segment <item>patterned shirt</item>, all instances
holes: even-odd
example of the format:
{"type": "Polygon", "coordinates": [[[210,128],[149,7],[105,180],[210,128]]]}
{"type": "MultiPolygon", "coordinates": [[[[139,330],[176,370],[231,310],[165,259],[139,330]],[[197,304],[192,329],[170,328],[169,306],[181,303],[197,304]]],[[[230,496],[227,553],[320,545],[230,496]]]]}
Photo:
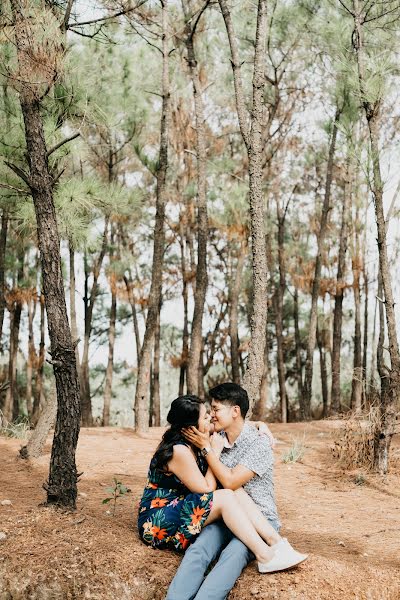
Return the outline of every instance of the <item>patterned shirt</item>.
{"type": "Polygon", "coordinates": [[[274,495],[273,472],[273,465],[274,461],[273,452],[269,440],[266,436],[262,435],[253,427],[245,422],[242,430],[231,447],[225,433],[225,446],[222,451],[220,458],[221,462],[229,468],[233,468],[239,464],[256,473],[243,487],[249,495],[258,506],[267,519],[279,521],[274,495]]]}

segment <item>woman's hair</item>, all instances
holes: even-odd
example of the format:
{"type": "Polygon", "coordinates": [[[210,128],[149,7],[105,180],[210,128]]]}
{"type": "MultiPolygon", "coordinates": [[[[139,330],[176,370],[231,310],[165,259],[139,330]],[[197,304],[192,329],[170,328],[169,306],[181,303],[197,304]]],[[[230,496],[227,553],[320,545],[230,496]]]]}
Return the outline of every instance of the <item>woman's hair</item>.
{"type": "Polygon", "coordinates": [[[200,406],[204,401],[194,395],[186,395],[177,397],[172,403],[167,418],[168,423],[170,423],[170,428],[165,432],[159,445],[153,457],[153,466],[162,471],[172,458],[173,454],[173,446],[182,441],[188,443],[181,432],[182,427],[197,426],[200,412],[200,406]]]}

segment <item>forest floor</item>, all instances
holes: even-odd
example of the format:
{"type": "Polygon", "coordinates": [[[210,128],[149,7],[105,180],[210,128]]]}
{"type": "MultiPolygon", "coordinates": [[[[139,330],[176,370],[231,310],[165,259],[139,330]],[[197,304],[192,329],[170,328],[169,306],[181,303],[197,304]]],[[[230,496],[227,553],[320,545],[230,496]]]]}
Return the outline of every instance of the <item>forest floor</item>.
{"type": "MultiPolygon", "coordinates": [[[[77,512],[65,513],[39,505],[45,498],[42,485],[46,478],[50,455],[50,438],[42,458],[28,463],[16,457],[21,440],[0,438],[0,501],[9,500],[13,504],[0,505],[0,530],[8,536],[0,544],[0,600],[104,599],[109,600],[162,600],[182,557],[172,552],[153,550],[139,542],[136,527],[136,509],[145,481],[149,460],[163,430],[154,427],[146,437],[140,437],[126,429],[81,429],[77,458],[78,470],[83,473],[80,480],[77,512]],[[133,491],[118,503],[115,517],[108,513],[110,506],[101,504],[115,475],[133,491]]],[[[259,576],[254,563],[243,572],[228,600],[249,600],[255,598],[289,600],[400,600],[400,436],[393,441],[391,473],[385,479],[366,473],[341,471],[332,458],[333,434],[339,423],[335,421],[320,421],[303,424],[272,424],[271,429],[279,441],[276,447],[276,496],[283,527],[282,531],[299,550],[310,553],[310,559],[297,569],[277,574],[259,576]],[[284,464],[281,458],[295,439],[305,437],[306,452],[301,462],[284,464]]]]}

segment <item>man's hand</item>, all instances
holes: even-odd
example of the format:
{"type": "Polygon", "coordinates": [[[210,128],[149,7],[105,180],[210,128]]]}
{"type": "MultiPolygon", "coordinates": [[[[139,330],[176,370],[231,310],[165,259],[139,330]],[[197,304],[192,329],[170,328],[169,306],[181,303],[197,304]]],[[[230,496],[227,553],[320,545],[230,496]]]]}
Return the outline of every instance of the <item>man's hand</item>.
{"type": "Polygon", "coordinates": [[[276,441],[272,433],[268,427],[265,422],[259,421],[255,421],[257,422],[253,422],[254,425],[257,429],[261,435],[266,435],[268,438],[270,442],[272,448],[274,448],[276,443],[276,441]]]}
{"type": "Polygon", "coordinates": [[[210,436],[209,432],[200,432],[196,427],[192,426],[190,427],[181,429],[184,436],[189,442],[195,446],[200,449],[211,446],[210,436]]]}

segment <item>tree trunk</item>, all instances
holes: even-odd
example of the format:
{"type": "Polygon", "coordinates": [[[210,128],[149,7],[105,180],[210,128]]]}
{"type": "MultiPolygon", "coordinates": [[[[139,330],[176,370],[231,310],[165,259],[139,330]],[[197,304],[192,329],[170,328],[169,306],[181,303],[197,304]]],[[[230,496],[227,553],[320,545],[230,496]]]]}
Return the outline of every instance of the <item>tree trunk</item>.
{"type": "Polygon", "coordinates": [[[194,306],[190,340],[190,346],[187,373],[187,390],[189,394],[199,394],[199,365],[202,346],[202,328],[204,307],[208,282],[207,265],[208,216],[207,211],[206,184],[206,164],[207,158],[204,111],[198,65],[195,52],[194,43],[193,15],[189,14],[187,3],[182,0],[182,5],[185,21],[185,42],[187,53],[187,60],[192,82],[194,98],[196,130],[197,178],[197,256],[196,283],[194,295],[194,306]]]}
{"type": "Polygon", "coordinates": [[[112,392],[113,369],[114,365],[114,355],[115,337],[116,325],[117,303],[117,296],[116,283],[111,280],[111,301],[110,316],[108,336],[108,341],[109,345],[108,352],[108,360],[106,370],[103,411],[102,424],[104,426],[109,426],[110,422],[110,412],[112,392]]]}
{"type": "Polygon", "coordinates": [[[341,224],[340,232],[337,273],[333,322],[333,332],[332,353],[331,358],[332,364],[331,413],[339,413],[341,402],[341,354],[342,332],[342,322],[346,264],[346,256],[348,243],[349,227],[349,212],[351,201],[350,164],[348,159],[346,178],[346,182],[343,190],[341,224]]]}
{"type": "Polygon", "coordinates": [[[129,279],[124,275],[124,280],[127,290],[129,303],[130,303],[132,314],[133,325],[136,347],[137,364],[139,364],[140,355],[141,351],[141,346],[139,328],[136,307],[135,300],[132,287],[132,278],[130,275],[129,279]]]}
{"type": "Polygon", "coordinates": [[[5,309],[6,305],[5,296],[5,258],[6,250],[7,234],[9,218],[7,209],[3,209],[1,221],[0,242],[0,346],[1,352],[3,352],[2,345],[2,338],[4,318],[5,309]]]}
{"type": "Polygon", "coordinates": [[[17,383],[17,364],[19,340],[19,336],[22,307],[21,288],[24,271],[24,250],[19,250],[17,258],[18,262],[16,286],[13,291],[14,299],[13,297],[12,308],[10,314],[10,343],[9,352],[8,375],[8,380],[9,384],[6,393],[3,411],[4,418],[8,421],[15,421],[19,415],[19,401],[17,383]]]}
{"type": "Polygon", "coordinates": [[[58,411],[52,450],[49,477],[46,487],[47,493],[47,502],[75,508],[77,489],[77,471],[75,463],[75,453],[79,434],[80,416],[79,388],[75,356],[68,320],[62,274],[59,237],[53,197],[53,181],[49,168],[40,104],[35,87],[29,83],[31,78],[30,67],[30,38],[27,30],[28,16],[24,13],[21,0],[11,0],[15,31],[15,41],[22,84],[19,93],[19,97],[24,122],[26,143],[29,160],[29,174],[27,178],[32,195],[36,217],[38,241],[41,259],[41,266],[53,365],[56,382],[58,411]]]}
{"type": "Polygon", "coordinates": [[[264,353],[264,367],[263,376],[261,382],[260,392],[260,396],[258,400],[254,405],[253,412],[252,416],[254,420],[258,420],[265,421],[267,417],[267,407],[269,386],[270,372],[268,349],[268,341],[266,341],[264,353]]]}
{"type": "Polygon", "coordinates": [[[225,0],[218,0],[224,20],[230,46],[231,58],[235,91],[235,98],[240,130],[248,153],[250,218],[250,227],[252,246],[252,282],[253,288],[252,311],[250,322],[251,335],[246,372],[244,377],[243,384],[248,393],[250,402],[250,414],[254,404],[259,398],[261,383],[264,371],[264,361],[266,337],[267,307],[267,273],[265,239],[264,198],[262,186],[262,163],[264,148],[264,143],[262,137],[262,131],[264,120],[264,109],[263,100],[265,76],[265,50],[267,27],[267,0],[258,0],[253,77],[252,83],[253,89],[250,122],[250,132],[248,129],[246,108],[241,77],[241,64],[238,54],[237,42],[230,13],[225,0]]]}
{"type": "Polygon", "coordinates": [[[31,424],[35,427],[39,419],[40,407],[43,394],[43,378],[44,372],[45,350],[45,301],[42,293],[40,296],[40,338],[39,353],[36,376],[35,392],[31,420],[31,424]]]}
{"type": "Polygon", "coordinates": [[[277,237],[278,255],[279,282],[275,294],[275,326],[277,345],[277,366],[279,386],[281,417],[282,424],[288,422],[289,418],[289,413],[288,400],[286,388],[286,374],[283,341],[283,312],[284,294],[286,286],[284,252],[285,220],[285,216],[277,197],[277,209],[278,231],[277,237]]]}
{"type": "Polygon", "coordinates": [[[168,5],[167,0],[163,0],[162,7],[162,53],[163,57],[162,74],[162,104],[160,146],[157,174],[156,206],[151,283],[145,331],[138,368],[137,382],[135,397],[135,424],[137,431],[144,432],[148,430],[148,390],[150,382],[150,373],[151,357],[162,289],[162,280],[165,237],[164,227],[166,198],[166,178],[168,166],[168,144],[170,113],[169,53],[168,12],[168,5]]]}
{"type": "Polygon", "coordinates": [[[182,283],[182,293],[184,317],[182,339],[182,352],[180,370],[178,395],[180,396],[184,394],[185,377],[187,380],[187,370],[189,351],[189,337],[188,314],[188,277],[186,265],[185,246],[185,237],[182,217],[180,220],[180,241],[181,261],[182,283]]]}
{"type": "Polygon", "coordinates": [[[304,413],[301,415],[303,419],[309,419],[311,415],[312,381],[313,375],[313,360],[316,341],[317,317],[317,308],[321,277],[322,257],[325,245],[325,241],[327,230],[328,215],[331,208],[330,203],[334,161],[338,128],[338,123],[340,118],[341,110],[337,107],[334,119],[331,139],[329,148],[324,198],[320,220],[320,228],[317,237],[317,252],[312,290],[311,306],[305,365],[305,376],[303,390],[303,407],[304,413]]]}
{"type": "MultiPolygon", "coordinates": [[[[354,303],[355,308],[354,315],[355,320],[354,331],[354,348],[353,371],[352,382],[351,409],[357,413],[361,413],[362,403],[362,350],[361,327],[361,310],[360,287],[360,260],[359,251],[358,234],[356,231],[355,255],[352,262],[353,270],[353,281],[354,303]]],[[[355,228],[358,226],[356,221],[355,228]]]]}
{"type": "Polygon", "coordinates": [[[75,265],[75,251],[72,243],[70,239],[69,244],[69,266],[70,300],[70,309],[71,331],[72,338],[75,345],[75,350],[78,373],[80,372],[80,364],[78,344],[78,333],[76,311],[76,288],[75,265]]]}
{"type": "Polygon", "coordinates": [[[379,258],[379,275],[381,279],[384,296],[386,323],[389,338],[390,370],[386,370],[381,362],[379,374],[381,378],[380,418],[380,428],[375,454],[375,466],[378,471],[383,474],[387,473],[391,440],[395,431],[397,406],[400,390],[400,358],[391,279],[387,253],[387,226],[384,215],[383,202],[383,184],[381,174],[379,142],[379,113],[381,105],[381,97],[374,103],[370,102],[365,91],[365,53],[363,37],[363,26],[365,22],[365,16],[360,8],[359,0],[353,0],[355,30],[354,35],[354,44],[356,52],[360,90],[368,126],[371,152],[373,176],[372,181],[372,190],[374,202],[377,228],[377,239],[379,258]]]}
{"type": "Polygon", "coordinates": [[[28,310],[28,351],[26,367],[26,403],[27,413],[30,419],[32,413],[32,387],[33,365],[36,360],[36,353],[34,341],[33,323],[36,311],[37,298],[35,297],[31,300],[29,299],[27,304],[28,310]]]}
{"type": "Polygon", "coordinates": [[[303,397],[303,384],[302,367],[301,350],[302,346],[299,325],[299,319],[298,296],[298,290],[299,289],[295,288],[294,293],[293,312],[295,339],[296,370],[296,375],[300,413],[304,414],[303,397]]]}
{"type": "Polygon", "coordinates": [[[321,332],[317,323],[317,333],[316,331],[318,350],[319,348],[320,362],[321,384],[323,407],[322,417],[326,418],[328,414],[328,406],[329,402],[328,393],[328,378],[326,362],[326,354],[324,346],[321,332]]]}
{"type": "Polygon", "coordinates": [[[229,329],[231,356],[232,382],[240,384],[241,380],[240,372],[239,355],[238,317],[238,313],[240,293],[243,269],[246,256],[247,240],[243,239],[240,245],[236,264],[235,275],[231,275],[229,295],[229,329]]]}
{"type": "Polygon", "coordinates": [[[368,273],[367,268],[365,262],[365,253],[364,251],[363,268],[364,296],[364,313],[363,348],[362,370],[363,380],[362,388],[363,390],[363,409],[367,408],[368,402],[368,392],[367,385],[368,377],[367,368],[368,346],[368,317],[369,319],[368,310],[369,291],[368,288],[368,273]]]}
{"type": "Polygon", "coordinates": [[[80,373],[82,425],[88,427],[93,426],[93,420],[91,400],[90,383],[89,349],[92,326],[94,307],[97,298],[98,290],[98,280],[107,248],[109,219],[109,215],[106,214],[101,248],[93,269],[93,280],[89,298],[88,296],[88,272],[86,254],[85,255],[85,299],[84,297],[85,311],[84,342],[80,373]]]}
{"type": "Polygon", "coordinates": [[[151,424],[156,427],[159,427],[161,423],[160,412],[160,347],[161,333],[160,322],[161,303],[157,318],[157,323],[154,340],[153,362],[152,377],[152,405],[151,424]]]}
{"type": "Polygon", "coordinates": [[[56,386],[54,382],[52,385],[44,408],[40,415],[39,419],[35,428],[31,435],[27,444],[20,449],[19,453],[22,458],[27,459],[38,458],[41,454],[48,435],[56,420],[57,406],[56,386]]]}

